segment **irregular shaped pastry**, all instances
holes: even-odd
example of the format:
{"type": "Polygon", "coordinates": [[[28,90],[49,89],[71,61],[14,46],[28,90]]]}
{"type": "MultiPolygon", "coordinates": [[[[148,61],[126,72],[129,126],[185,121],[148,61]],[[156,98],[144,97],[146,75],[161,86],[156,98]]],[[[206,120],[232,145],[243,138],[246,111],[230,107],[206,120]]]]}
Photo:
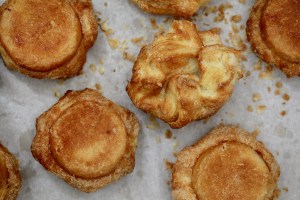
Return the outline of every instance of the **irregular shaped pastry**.
{"type": "Polygon", "coordinates": [[[7,67],[18,71],[29,76],[37,78],[65,79],[79,74],[86,60],[86,55],[88,50],[93,44],[96,39],[98,31],[97,24],[93,11],[91,0],[50,0],[46,1],[42,0],[7,0],[0,8],[0,52],[7,67]]]}
{"type": "Polygon", "coordinates": [[[41,163],[46,169],[61,178],[72,186],[84,192],[92,192],[132,172],[135,164],[135,152],[139,128],[139,124],[134,114],[124,108],[119,106],[100,95],[97,91],[90,89],[86,89],[82,91],[69,91],[51,108],[39,117],[36,124],[37,132],[32,144],[32,153],[35,159],[41,163]]]}
{"type": "Polygon", "coordinates": [[[233,91],[235,84],[242,76],[240,65],[240,52],[234,49],[224,46],[221,42],[220,36],[212,30],[208,31],[198,32],[194,24],[185,20],[173,22],[171,30],[166,34],[157,37],[151,45],[143,47],[133,68],[133,76],[127,87],[127,91],[131,99],[136,106],[146,112],[149,112],[168,123],[173,128],[180,128],[192,121],[209,117],[216,113],[229,98],[233,91]]]}
{"type": "Polygon", "coordinates": [[[255,137],[244,130],[240,128],[232,126],[219,126],[210,132],[210,133],[195,144],[182,150],[178,155],[177,160],[173,167],[172,182],[173,196],[175,200],[239,200],[273,200],[277,191],[277,183],[280,173],[280,169],[278,164],[271,153],[265,147],[261,142],[257,141],[255,137]]]}
{"type": "Polygon", "coordinates": [[[184,17],[188,17],[193,15],[201,6],[210,1],[211,0],[184,0],[186,1],[178,0],[131,0],[140,7],[144,11],[156,14],[165,14],[184,17]]]}
{"type": "Polygon", "coordinates": [[[0,143],[0,200],[14,200],[17,198],[19,191],[21,187],[21,178],[19,170],[19,166],[18,162],[14,156],[3,146],[0,143]]]}
{"type": "Polygon", "coordinates": [[[280,68],[288,77],[296,76],[300,76],[300,1],[295,0],[258,0],[253,7],[250,17],[247,23],[247,37],[252,46],[252,48],[258,55],[261,59],[270,64],[273,64],[280,68]]]}

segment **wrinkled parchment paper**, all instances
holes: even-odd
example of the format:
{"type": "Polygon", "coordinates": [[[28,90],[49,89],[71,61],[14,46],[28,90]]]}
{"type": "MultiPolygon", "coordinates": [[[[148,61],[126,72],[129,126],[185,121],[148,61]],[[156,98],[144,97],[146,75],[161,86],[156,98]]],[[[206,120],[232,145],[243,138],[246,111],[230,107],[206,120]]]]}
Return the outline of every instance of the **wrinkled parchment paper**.
{"type": "MultiPolygon", "coordinates": [[[[130,79],[133,64],[130,60],[137,56],[142,45],[151,42],[155,34],[163,29],[168,27],[172,20],[166,16],[156,16],[144,13],[127,0],[93,0],[95,10],[101,19],[102,27],[106,31],[106,35],[99,29],[99,36],[93,48],[89,52],[83,75],[65,81],[37,80],[6,69],[1,59],[0,62],[0,141],[14,153],[20,162],[23,184],[18,200],[56,200],[60,199],[69,200],[79,199],[98,200],[166,200],[171,199],[170,178],[170,172],[166,167],[165,160],[175,162],[174,153],[195,142],[211,129],[221,123],[237,124],[249,131],[258,133],[258,139],[263,141],[279,162],[281,167],[281,175],[279,183],[281,191],[281,199],[296,200],[300,198],[300,175],[299,171],[300,161],[300,121],[300,94],[298,89],[300,85],[300,78],[287,79],[276,67],[271,71],[264,64],[260,65],[256,56],[246,49],[245,54],[247,61],[243,62],[244,77],[237,85],[233,95],[230,100],[217,114],[207,121],[194,122],[179,130],[171,130],[168,125],[158,120],[151,119],[151,117],[133,106],[125,90],[125,86],[130,79]],[[30,150],[31,143],[35,133],[35,119],[57,101],[59,96],[63,95],[66,90],[79,90],[87,87],[98,88],[108,98],[134,112],[139,119],[142,127],[138,141],[138,146],[136,154],[136,166],[133,173],[110,185],[94,193],[86,194],[71,187],[63,181],[45,170],[32,156],[30,150]],[[164,135],[167,130],[171,131],[172,137],[168,138],[164,135]]],[[[255,0],[213,0],[208,4],[198,11],[198,16],[191,18],[197,25],[199,29],[204,30],[216,27],[222,28],[222,40],[228,45],[242,46],[232,34],[236,31],[246,45],[244,26],[250,9],[255,0]],[[233,24],[231,20],[232,15],[242,15],[242,21],[233,24]],[[228,6],[220,7],[223,3],[230,3],[232,7],[228,6]]]]}

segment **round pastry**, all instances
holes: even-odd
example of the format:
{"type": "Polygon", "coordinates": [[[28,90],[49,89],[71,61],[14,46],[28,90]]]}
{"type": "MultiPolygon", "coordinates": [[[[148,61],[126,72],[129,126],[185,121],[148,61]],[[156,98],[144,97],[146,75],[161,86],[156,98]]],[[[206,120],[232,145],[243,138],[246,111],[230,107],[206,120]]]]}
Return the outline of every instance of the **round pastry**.
{"type": "Polygon", "coordinates": [[[201,6],[210,1],[211,0],[184,0],[186,1],[178,0],[132,0],[135,4],[143,10],[150,13],[157,14],[165,14],[184,17],[189,17],[193,15],[201,6]]]}
{"type": "Polygon", "coordinates": [[[219,126],[210,132],[210,133],[195,144],[182,150],[178,155],[177,160],[173,167],[172,182],[173,196],[175,200],[242,200],[273,200],[277,192],[277,183],[280,173],[280,169],[278,164],[271,153],[265,147],[261,142],[257,141],[255,137],[244,130],[234,126],[219,126]]]}
{"type": "Polygon", "coordinates": [[[14,200],[17,198],[19,191],[21,187],[21,178],[19,170],[19,166],[18,162],[14,156],[3,146],[0,143],[0,200],[14,200]]]}
{"type": "Polygon", "coordinates": [[[133,113],[101,96],[97,91],[90,89],[86,89],[82,91],[69,91],[51,108],[40,116],[37,120],[36,126],[37,132],[32,144],[31,150],[34,158],[42,164],[44,168],[61,178],[72,186],[84,192],[92,192],[132,172],[135,164],[135,152],[139,127],[139,123],[133,113]]]}
{"type": "Polygon", "coordinates": [[[151,45],[143,47],[134,65],[132,78],[127,87],[127,91],[131,99],[136,106],[146,112],[150,113],[166,122],[173,128],[180,128],[192,121],[207,118],[211,116],[219,110],[232,94],[235,84],[242,76],[242,72],[240,66],[240,52],[232,48],[224,46],[221,42],[220,36],[212,30],[208,31],[198,32],[194,24],[185,20],[174,21],[171,28],[168,33],[157,37],[151,45]]]}
{"type": "Polygon", "coordinates": [[[50,0],[46,1],[42,0],[7,0],[0,8],[0,52],[7,67],[18,71],[29,76],[37,78],[66,79],[79,74],[86,60],[86,55],[88,50],[93,44],[96,39],[98,31],[97,24],[93,11],[91,0],[50,0]]]}
{"type": "Polygon", "coordinates": [[[247,37],[252,46],[252,49],[259,55],[261,59],[270,64],[273,64],[278,67],[289,77],[296,76],[300,76],[300,5],[300,1],[296,0],[257,0],[253,8],[250,17],[247,23],[247,37]]]}

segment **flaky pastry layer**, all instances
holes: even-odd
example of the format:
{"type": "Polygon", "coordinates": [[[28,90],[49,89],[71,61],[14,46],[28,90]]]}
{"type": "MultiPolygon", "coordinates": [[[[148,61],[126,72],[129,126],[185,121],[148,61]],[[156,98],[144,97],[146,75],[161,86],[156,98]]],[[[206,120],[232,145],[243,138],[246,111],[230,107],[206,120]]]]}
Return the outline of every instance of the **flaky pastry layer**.
{"type": "Polygon", "coordinates": [[[36,0],[7,0],[0,8],[0,52],[7,67],[18,71],[24,74],[35,78],[66,79],[79,74],[86,60],[86,55],[88,50],[94,43],[98,34],[97,23],[94,14],[91,0],[52,0],[48,1],[36,0]]]}
{"type": "Polygon", "coordinates": [[[144,11],[156,14],[165,14],[184,17],[188,17],[193,15],[201,6],[210,1],[211,0],[184,0],[186,1],[178,0],[131,0],[140,7],[144,11]]]}
{"type": "Polygon", "coordinates": [[[17,199],[18,194],[22,184],[21,182],[21,178],[19,168],[19,164],[15,157],[3,146],[0,143],[0,200],[13,200],[17,199]]]}
{"type": "Polygon", "coordinates": [[[185,20],[180,21],[174,21],[171,28],[168,33],[157,37],[152,44],[143,47],[134,65],[132,78],[127,87],[127,91],[131,99],[136,106],[146,112],[148,112],[168,123],[173,128],[180,128],[192,121],[207,118],[211,116],[219,110],[232,94],[235,84],[242,76],[242,72],[240,66],[240,52],[232,48],[224,46],[221,42],[220,36],[214,30],[199,32],[193,23],[185,20]]]}
{"type": "Polygon", "coordinates": [[[35,159],[41,163],[46,169],[61,178],[72,186],[84,192],[92,192],[113,182],[133,171],[135,163],[135,153],[137,138],[139,130],[139,123],[133,113],[101,96],[97,91],[90,89],[86,89],[82,91],[69,91],[57,103],[44,113],[37,119],[36,128],[37,132],[32,144],[32,153],[35,159]]]}
{"type": "Polygon", "coordinates": [[[277,183],[280,173],[280,169],[278,164],[273,156],[265,147],[262,143],[256,140],[255,136],[238,127],[221,125],[213,130],[207,135],[201,139],[195,144],[179,152],[176,162],[173,167],[172,180],[172,193],[175,200],[225,200],[223,199],[238,200],[242,199],[249,200],[274,200],[277,194],[277,183]]]}
{"type": "Polygon", "coordinates": [[[300,32],[299,34],[300,26],[300,2],[296,0],[257,0],[250,15],[250,17],[247,23],[247,36],[248,40],[251,44],[253,50],[261,59],[270,64],[273,64],[278,67],[289,77],[300,76],[300,32]]]}

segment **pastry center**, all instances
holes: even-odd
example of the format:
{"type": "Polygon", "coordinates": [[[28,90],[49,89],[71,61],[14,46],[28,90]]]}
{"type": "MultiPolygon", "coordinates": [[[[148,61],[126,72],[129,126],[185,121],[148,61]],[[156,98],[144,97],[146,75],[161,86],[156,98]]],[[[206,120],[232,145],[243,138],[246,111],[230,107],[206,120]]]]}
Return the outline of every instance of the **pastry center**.
{"type": "Polygon", "coordinates": [[[8,173],[6,165],[5,158],[3,152],[0,151],[0,200],[4,200],[5,197],[7,192],[7,185],[8,173]]]}
{"type": "Polygon", "coordinates": [[[266,3],[261,22],[263,35],[266,39],[267,43],[274,49],[277,54],[293,62],[300,63],[300,9],[300,1],[296,0],[270,0],[266,3]]]}
{"type": "Polygon", "coordinates": [[[75,55],[81,41],[81,25],[78,17],[74,10],[66,1],[56,0],[47,1],[41,0],[15,0],[13,1],[9,1],[9,5],[3,11],[0,21],[0,37],[5,49],[15,63],[27,69],[34,71],[48,71],[60,67],[58,66],[69,60],[75,55]]]}
{"type": "Polygon", "coordinates": [[[64,112],[54,124],[51,129],[50,144],[51,151],[59,164],[69,172],[74,175],[85,178],[95,178],[103,176],[113,171],[125,153],[127,144],[127,135],[125,127],[120,117],[110,109],[105,109],[96,102],[83,101],[73,105],[64,112]]]}
{"type": "Polygon", "coordinates": [[[268,184],[270,173],[268,168],[264,161],[259,154],[248,146],[237,142],[226,142],[208,150],[199,157],[193,169],[192,184],[198,199],[205,200],[264,200],[267,194],[268,184]]]}

